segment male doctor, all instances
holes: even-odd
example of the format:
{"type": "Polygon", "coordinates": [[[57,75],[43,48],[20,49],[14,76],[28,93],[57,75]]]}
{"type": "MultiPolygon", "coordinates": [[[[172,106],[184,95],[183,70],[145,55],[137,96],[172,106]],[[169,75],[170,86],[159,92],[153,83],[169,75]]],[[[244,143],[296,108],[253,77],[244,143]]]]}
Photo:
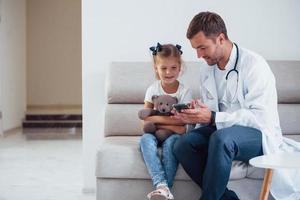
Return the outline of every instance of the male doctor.
{"type": "Polygon", "coordinates": [[[174,145],[173,151],[176,157],[190,177],[202,188],[202,194],[200,200],[227,200],[240,199],[234,192],[227,189],[232,164],[232,160],[248,161],[252,158],[267,153],[276,151],[282,141],[282,137],[277,108],[277,95],[274,76],[264,58],[257,54],[241,47],[229,40],[224,22],[218,14],[210,12],[201,12],[192,19],[187,31],[187,37],[197,53],[197,57],[205,60],[207,64],[200,70],[200,99],[192,102],[192,109],[187,109],[175,114],[175,118],[190,124],[197,124],[196,128],[179,138],[174,145]]]}

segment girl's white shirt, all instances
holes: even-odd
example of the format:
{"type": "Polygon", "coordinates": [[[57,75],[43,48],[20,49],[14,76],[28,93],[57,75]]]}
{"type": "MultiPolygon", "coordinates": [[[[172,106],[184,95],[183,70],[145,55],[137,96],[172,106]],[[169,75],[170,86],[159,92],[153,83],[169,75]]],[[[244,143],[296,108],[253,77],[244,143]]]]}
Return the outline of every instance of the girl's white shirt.
{"type": "Polygon", "coordinates": [[[152,96],[155,95],[169,95],[178,99],[178,103],[187,103],[191,102],[192,98],[192,93],[190,89],[186,87],[181,83],[179,81],[179,85],[177,91],[174,93],[166,93],[162,87],[161,82],[162,81],[158,80],[149,86],[146,92],[144,101],[147,102],[153,103],[152,100],[152,96]]]}

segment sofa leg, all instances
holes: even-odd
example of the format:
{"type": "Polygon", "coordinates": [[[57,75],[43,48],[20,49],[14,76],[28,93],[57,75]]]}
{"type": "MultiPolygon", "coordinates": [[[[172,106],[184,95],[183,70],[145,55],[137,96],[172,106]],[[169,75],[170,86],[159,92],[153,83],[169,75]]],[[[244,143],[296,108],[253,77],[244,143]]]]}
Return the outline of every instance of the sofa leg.
{"type": "Polygon", "coordinates": [[[273,170],[271,169],[266,169],[265,172],[264,178],[261,190],[260,196],[260,200],[268,200],[269,193],[271,181],[272,179],[273,170]]]}

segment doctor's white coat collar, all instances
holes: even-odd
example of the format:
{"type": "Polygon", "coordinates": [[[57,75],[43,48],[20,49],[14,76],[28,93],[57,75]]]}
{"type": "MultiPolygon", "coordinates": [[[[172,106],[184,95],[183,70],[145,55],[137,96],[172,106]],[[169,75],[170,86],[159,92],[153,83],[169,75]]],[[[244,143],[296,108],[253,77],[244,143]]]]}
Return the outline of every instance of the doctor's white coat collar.
{"type": "MultiPolygon", "coordinates": [[[[205,69],[200,73],[203,73],[204,80],[203,81],[203,88],[206,89],[206,98],[210,100],[215,100],[217,104],[217,102],[218,96],[216,88],[216,85],[214,73],[215,68],[219,66],[216,65],[212,66],[208,66],[206,63],[205,69]]],[[[233,44],[232,44],[233,46],[230,55],[229,60],[225,67],[226,70],[231,69],[233,69],[236,59],[237,53],[236,55],[237,50],[235,45],[233,44]]],[[[213,107],[217,110],[218,110],[218,108],[215,104],[213,107]]],[[[238,70],[238,65],[237,68],[238,70]]],[[[203,62],[205,62],[204,60],[203,62]]]]}

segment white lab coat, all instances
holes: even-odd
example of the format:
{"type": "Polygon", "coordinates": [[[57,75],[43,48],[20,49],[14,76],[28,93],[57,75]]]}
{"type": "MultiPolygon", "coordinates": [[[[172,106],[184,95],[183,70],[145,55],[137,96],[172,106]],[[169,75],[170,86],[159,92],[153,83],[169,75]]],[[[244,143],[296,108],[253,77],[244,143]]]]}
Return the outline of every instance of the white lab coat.
{"type": "MultiPolygon", "coordinates": [[[[300,151],[300,143],[294,141],[283,137],[282,136],[277,108],[277,94],[274,76],[267,63],[262,57],[246,49],[239,48],[239,59],[237,67],[239,74],[238,88],[236,97],[232,102],[230,106],[236,108],[230,112],[218,112],[218,98],[214,76],[214,67],[206,65],[201,68],[200,73],[200,81],[201,85],[200,92],[200,98],[210,109],[217,112],[216,117],[216,123],[217,129],[228,127],[235,125],[239,125],[251,127],[261,130],[262,136],[263,150],[264,154],[275,153],[285,151],[300,151]]],[[[271,188],[271,192],[274,197],[279,200],[300,200],[300,170],[274,170],[271,188]]],[[[229,62],[235,61],[236,55],[234,47],[229,62]]],[[[235,83],[233,81],[227,83],[235,83]]],[[[229,88],[233,87],[228,85],[229,88]]]]}

